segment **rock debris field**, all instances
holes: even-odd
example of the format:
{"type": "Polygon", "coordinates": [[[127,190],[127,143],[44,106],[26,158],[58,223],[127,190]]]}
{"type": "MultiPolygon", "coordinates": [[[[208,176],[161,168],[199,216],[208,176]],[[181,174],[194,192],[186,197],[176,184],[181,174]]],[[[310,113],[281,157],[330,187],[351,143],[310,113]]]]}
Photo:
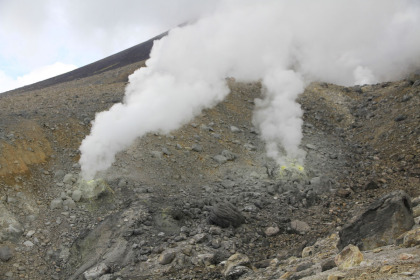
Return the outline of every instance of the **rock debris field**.
{"type": "Polygon", "coordinates": [[[252,122],[255,98],[261,97],[261,85],[257,83],[241,83],[229,78],[230,96],[214,108],[206,110],[189,123],[168,135],[150,134],[138,140],[125,151],[118,154],[114,165],[94,181],[81,181],[78,148],[89,131],[95,114],[122,100],[128,75],[144,63],[140,62],[89,77],[30,91],[17,91],[0,94],[0,279],[292,279],[420,279],[420,75],[410,75],[403,80],[372,85],[345,87],[324,83],[311,83],[298,100],[304,112],[302,149],[307,152],[303,172],[280,168],[266,156],[264,144],[252,122]]]}

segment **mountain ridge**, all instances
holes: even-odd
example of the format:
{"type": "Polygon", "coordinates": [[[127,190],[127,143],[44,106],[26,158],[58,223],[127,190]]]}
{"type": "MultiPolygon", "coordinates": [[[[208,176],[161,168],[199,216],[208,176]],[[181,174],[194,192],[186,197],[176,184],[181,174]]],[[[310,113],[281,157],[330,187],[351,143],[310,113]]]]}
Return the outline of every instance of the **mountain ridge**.
{"type": "Polygon", "coordinates": [[[37,90],[62,83],[84,78],[111,70],[119,68],[135,63],[149,59],[150,52],[153,46],[153,42],[162,38],[169,33],[165,32],[146,41],[109,56],[73,70],[69,72],[40,81],[26,86],[1,93],[6,95],[11,94],[18,94],[30,91],[37,90]]]}

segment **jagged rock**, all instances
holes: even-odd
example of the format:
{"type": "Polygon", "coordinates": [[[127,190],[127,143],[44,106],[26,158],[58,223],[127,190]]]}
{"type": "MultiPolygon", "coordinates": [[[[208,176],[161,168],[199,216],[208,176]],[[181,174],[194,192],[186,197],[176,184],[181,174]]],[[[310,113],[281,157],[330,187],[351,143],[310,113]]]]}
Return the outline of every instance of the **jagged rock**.
{"type": "Polygon", "coordinates": [[[226,262],[224,271],[223,272],[224,276],[228,278],[229,279],[236,279],[240,276],[246,273],[251,270],[246,266],[249,266],[250,262],[249,258],[245,255],[240,253],[237,253],[231,256],[230,256],[226,262]]]}
{"type": "Polygon", "coordinates": [[[159,264],[164,265],[169,264],[175,259],[176,255],[176,253],[172,251],[170,252],[165,252],[161,253],[161,254],[158,259],[159,264]]]}
{"type": "Polygon", "coordinates": [[[6,262],[10,260],[13,256],[13,253],[11,249],[7,246],[1,246],[0,249],[0,260],[4,262],[6,262]]]}
{"type": "Polygon", "coordinates": [[[364,250],[367,250],[386,245],[394,244],[398,236],[412,227],[414,223],[414,219],[412,214],[410,198],[404,191],[396,191],[384,196],[373,203],[363,213],[348,224],[339,232],[340,239],[337,247],[341,249],[350,244],[354,244],[364,250]]]}
{"type": "Polygon", "coordinates": [[[97,279],[111,270],[110,269],[105,263],[101,263],[89,269],[83,273],[83,277],[84,276],[86,280],[97,279]]]}
{"type": "Polygon", "coordinates": [[[409,231],[405,233],[398,238],[397,243],[400,244],[405,247],[411,247],[415,246],[420,245],[420,228],[418,228],[409,231]]]}
{"type": "Polygon", "coordinates": [[[244,217],[235,206],[230,203],[226,202],[222,202],[212,207],[209,217],[209,223],[217,225],[223,228],[229,227],[231,225],[236,228],[246,221],[244,217]]]}
{"type": "Polygon", "coordinates": [[[339,269],[349,269],[360,264],[363,260],[363,255],[360,251],[358,247],[350,244],[350,245],[346,246],[335,258],[335,262],[339,269]]]}

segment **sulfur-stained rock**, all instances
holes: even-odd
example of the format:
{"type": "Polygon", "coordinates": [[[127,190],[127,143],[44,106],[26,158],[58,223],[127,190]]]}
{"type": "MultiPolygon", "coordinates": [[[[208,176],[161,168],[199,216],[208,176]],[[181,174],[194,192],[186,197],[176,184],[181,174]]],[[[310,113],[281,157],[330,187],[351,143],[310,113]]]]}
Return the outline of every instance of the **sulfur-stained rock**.
{"type": "Polygon", "coordinates": [[[106,182],[102,179],[95,179],[97,180],[92,180],[88,181],[82,180],[78,181],[78,187],[79,189],[82,193],[82,198],[87,199],[96,199],[102,195],[106,192],[108,186],[106,182]]]}
{"type": "Polygon", "coordinates": [[[335,262],[339,269],[349,269],[353,267],[357,266],[362,262],[364,258],[358,247],[353,245],[347,245],[335,258],[335,262]]]}

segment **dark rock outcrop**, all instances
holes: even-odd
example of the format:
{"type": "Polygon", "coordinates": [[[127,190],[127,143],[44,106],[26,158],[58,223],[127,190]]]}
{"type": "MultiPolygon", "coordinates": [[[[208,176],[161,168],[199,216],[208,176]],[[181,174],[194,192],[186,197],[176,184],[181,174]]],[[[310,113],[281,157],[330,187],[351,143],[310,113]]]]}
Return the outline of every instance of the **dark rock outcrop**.
{"type": "Polygon", "coordinates": [[[337,246],[340,250],[350,244],[355,244],[362,250],[369,250],[381,246],[393,244],[399,235],[412,228],[414,224],[414,220],[412,212],[410,197],[403,191],[396,191],[384,196],[371,204],[361,215],[357,217],[343,228],[339,233],[340,239],[337,246]]]}

